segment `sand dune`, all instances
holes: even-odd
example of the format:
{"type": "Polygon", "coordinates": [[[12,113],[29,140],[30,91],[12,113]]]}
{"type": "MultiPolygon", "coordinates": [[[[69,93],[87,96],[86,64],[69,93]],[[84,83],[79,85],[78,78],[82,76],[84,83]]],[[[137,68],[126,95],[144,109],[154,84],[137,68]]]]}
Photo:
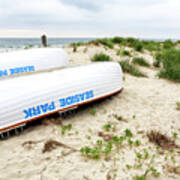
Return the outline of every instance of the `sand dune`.
{"type": "MultiPolygon", "coordinates": [[[[180,166],[180,149],[173,152],[166,150],[158,151],[155,145],[149,142],[146,133],[152,130],[156,130],[171,137],[174,132],[178,133],[179,137],[176,138],[176,143],[180,145],[180,113],[176,108],[176,102],[180,100],[180,84],[161,79],[156,78],[157,69],[152,68],[141,68],[142,71],[147,73],[148,78],[137,78],[125,73],[124,88],[122,93],[89,106],[80,110],[72,116],[70,116],[64,120],[56,119],[65,124],[72,123],[72,130],[62,135],[61,132],[61,125],[54,123],[52,119],[47,119],[41,124],[27,128],[23,134],[19,136],[15,136],[5,141],[0,141],[0,180],[68,180],[109,180],[113,179],[124,180],[131,180],[136,175],[141,175],[146,171],[150,158],[146,161],[142,161],[142,167],[127,169],[126,164],[133,165],[137,163],[135,151],[140,152],[147,148],[150,157],[155,153],[156,157],[152,165],[160,172],[160,176],[156,178],[150,173],[147,177],[148,180],[154,179],[163,180],[180,180],[180,174],[173,172],[171,167],[176,167],[180,166]],[[115,130],[107,133],[119,136],[123,134],[125,129],[130,129],[134,135],[132,141],[141,140],[141,145],[137,147],[131,147],[127,144],[118,153],[114,153],[110,159],[93,160],[83,157],[79,151],[81,147],[94,144],[99,137],[99,132],[103,132],[102,127],[106,124],[112,124],[115,130]],[[65,144],[65,146],[61,145],[55,145],[52,151],[43,153],[45,143],[50,139],[65,144]],[[92,108],[97,112],[94,116],[91,112],[92,108]]],[[[103,47],[88,46],[88,47],[83,46],[78,48],[77,52],[73,53],[72,48],[68,47],[64,48],[70,56],[70,62],[72,66],[77,65],[91,63],[90,58],[95,54],[101,52],[108,53],[116,62],[121,59],[114,50],[106,49],[103,47]]],[[[152,63],[153,59],[149,53],[140,54],[152,63]]]]}

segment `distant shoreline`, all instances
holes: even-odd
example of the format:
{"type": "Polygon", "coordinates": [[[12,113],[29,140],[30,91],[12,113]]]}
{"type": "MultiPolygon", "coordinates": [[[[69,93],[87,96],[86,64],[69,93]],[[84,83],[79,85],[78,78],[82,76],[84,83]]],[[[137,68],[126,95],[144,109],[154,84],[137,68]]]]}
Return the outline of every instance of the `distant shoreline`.
{"type": "MultiPolygon", "coordinates": [[[[41,45],[41,39],[36,37],[34,38],[27,38],[25,37],[21,38],[11,37],[13,38],[5,37],[0,37],[0,49],[4,49],[8,50],[15,49],[24,49],[24,47],[29,46],[37,47],[41,45]]],[[[68,45],[72,43],[82,42],[86,42],[97,39],[102,39],[99,37],[90,38],[88,37],[67,37],[63,38],[49,37],[48,40],[48,45],[53,46],[60,46],[60,47],[68,45]]],[[[158,42],[159,41],[163,41],[167,40],[167,39],[145,38],[136,38],[140,40],[154,41],[158,42]]],[[[173,41],[177,41],[179,39],[170,39],[173,41]]]]}

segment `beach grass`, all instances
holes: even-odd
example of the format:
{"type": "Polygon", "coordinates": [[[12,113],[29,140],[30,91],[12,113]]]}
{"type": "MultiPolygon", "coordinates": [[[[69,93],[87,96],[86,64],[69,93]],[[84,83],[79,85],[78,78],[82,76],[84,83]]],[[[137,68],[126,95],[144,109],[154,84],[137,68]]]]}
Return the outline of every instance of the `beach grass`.
{"type": "Polygon", "coordinates": [[[102,39],[98,39],[97,41],[101,44],[111,49],[115,48],[114,47],[114,43],[110,40],[112,39],[104,38],[102,39]]]}
{"type": "Polygon", "coordinates": [[[165,78],[171,80],[180,82],[180,50],[173,48],[171,48],[171,49],[163,51],[161,55],[161,61],[163,65],[163,66],[160,70],[158,74],[159,77],[161,78],[165,78]]]}
{"type": "Polygon", "coordinates": [[[134,57],[132,61],[134,64],[137,64],[141,66],[150,67],[150,65],[144,58],[140,57],[134,57]]]}
{"type": "Polygon", "coordinates": [[[131,55],[130,51],[126,50],[123,50],[121,55],[124,56],[131,56],[131,55]]]}
{"type": "Polygon", "coordinates": [[[92,57],[91,61],[96,62],[110,61],[112,60],[111,57],[103,53],[98,53],[100,54],[96,54],[92,57]]]}
{"type": "Polygon", "coordinates": [[[139,69],[128,62],[129,61],[124,60],[122,61],[120,61],[119,64],[120,64],[122,68],[125,73],[128,73],[134,76],[139,77],[147,77],[146,74],[145,74],[139,70],[139,69]]]}

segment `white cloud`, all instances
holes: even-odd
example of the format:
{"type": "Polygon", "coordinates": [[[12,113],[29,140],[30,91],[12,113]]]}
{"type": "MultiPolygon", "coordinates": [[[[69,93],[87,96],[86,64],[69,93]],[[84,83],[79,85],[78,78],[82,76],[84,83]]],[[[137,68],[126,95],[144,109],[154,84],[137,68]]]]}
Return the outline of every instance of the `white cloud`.
{"type": "Polygon", "coordinates": [[[8,34],[16,35],[18,31],[27,35],[27,31],[33,36],[37,33],[38,35],[42,31],[55,36],[59,35],[60,36],[106,36],[116,35],[150,37],[163,37],[170,36],[166,38],[174,37],[175,38],[180,38],[180,0],[174,0],[131,0],[100,0],[96,1],[88,0],[33,0],[29,1],[21,0],[0,0],[0,37],[6,33],[1,33],[8,30],[8,34]]]}

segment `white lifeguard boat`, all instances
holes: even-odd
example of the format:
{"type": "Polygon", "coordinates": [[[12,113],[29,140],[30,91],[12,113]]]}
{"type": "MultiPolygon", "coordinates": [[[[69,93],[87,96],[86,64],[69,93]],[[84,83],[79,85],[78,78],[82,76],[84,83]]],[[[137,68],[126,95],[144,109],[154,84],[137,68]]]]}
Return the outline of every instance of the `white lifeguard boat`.
{"type": "Polygon", "coordinates": [[[24,74],[36,72],[41,71],[47,71],[55,69],[63,68],[68,66],[69,60],[67,55],[65,51],[59,48],[37,48],[33,49],[23,50],[1,53],[0,54],[0,79],[4,79],[5,78],[24,74]]]}
{"type": "Polygon", "coordinates": [[[0,81],[0,126],[0,134],[16,128],[36,119],[46,115],[60,111],[63,112],[68,110],[93,101],[112,95],[121,91],[122,89],[122,72],[121,68],[119,64],[114,62],[106,62],[102,63],[95,63],[88,65],[76,67],[69,68],[60,70],[56,70],[52,72],[45,72],[23,76],[5,80],[0,81]]]}

